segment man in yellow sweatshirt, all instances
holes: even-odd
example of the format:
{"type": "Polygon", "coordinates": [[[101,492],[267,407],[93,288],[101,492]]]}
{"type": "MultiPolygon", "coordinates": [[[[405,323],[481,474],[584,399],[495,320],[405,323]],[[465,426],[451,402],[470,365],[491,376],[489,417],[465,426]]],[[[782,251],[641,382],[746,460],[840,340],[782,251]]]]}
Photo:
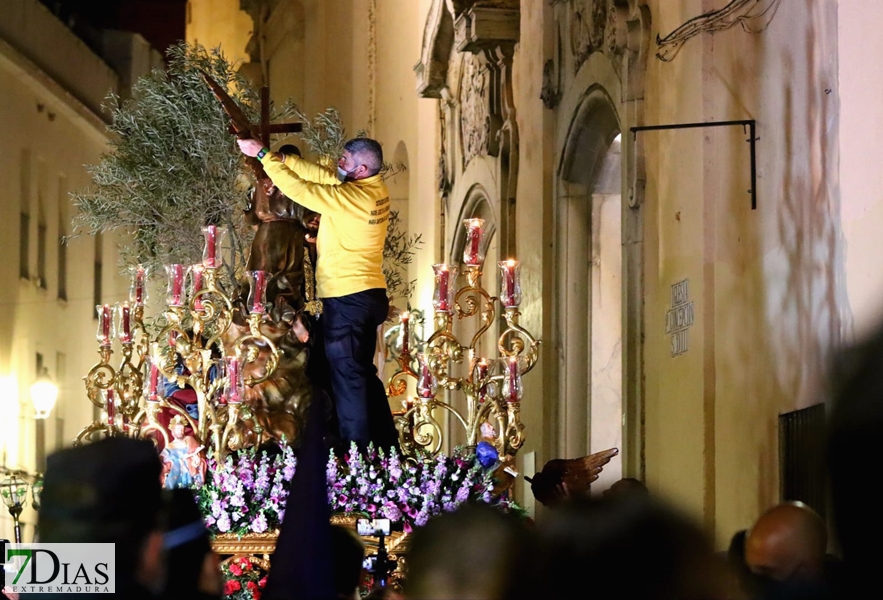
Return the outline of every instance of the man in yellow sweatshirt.
{"type": "Polygon", "coordinates": [[[377,328],[387,317],[389,306],[382,266],[384,244],[386,240],[390,203],[388,190],[380,175],[383,158],[380,143],[366,138],[356,138],[346,143],[335,173],[296,156],[281,155],[271,152],[255,139],[238,140],[241,151],[260,160],[267,175],[285,196],[322,216],[317,238],[317,294],[323,301],[322,327],[342,440],[347,443],[354,440],[362,449],[370,442],[381,448],[398,447],[398,439],[384,387],[377,374],[373,361],[377,328]]]}

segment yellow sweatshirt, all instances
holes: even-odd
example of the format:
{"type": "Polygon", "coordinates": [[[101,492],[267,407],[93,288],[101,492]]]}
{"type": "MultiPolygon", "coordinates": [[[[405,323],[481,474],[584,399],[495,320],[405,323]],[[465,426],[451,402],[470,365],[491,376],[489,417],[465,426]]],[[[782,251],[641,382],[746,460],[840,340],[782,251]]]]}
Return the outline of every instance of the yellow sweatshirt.
{"type": "Polygon", "coordinates": [[[317,268],[317,295],[321,298],[334,298],[376,288],[386,288],[386,282],[382,271],[383,249],[386,238],[390,204],[388,189],[379,174],[360,180],[340,183],[333,172],[294,156],[285,156],[285,163],[277,153],[267,153],[261,161],[266,173],[282,193],[303,206],[322,215],[317,240],[318,263],[317,268]]]}

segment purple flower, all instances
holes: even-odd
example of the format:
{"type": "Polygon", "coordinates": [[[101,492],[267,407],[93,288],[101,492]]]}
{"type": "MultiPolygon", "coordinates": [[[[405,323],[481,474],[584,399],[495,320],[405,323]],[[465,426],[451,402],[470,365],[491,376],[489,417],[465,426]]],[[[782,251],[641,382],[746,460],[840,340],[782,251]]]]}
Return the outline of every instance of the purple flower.
{"type": "Polygon", "coordinates": [[[385,502],[381,510],[381,512],[385,518],[386,518],[393,522],[397,522],[402,519],[403,516],[401,511],[395,503],[391,502],[385,502]]]}
{"type": "Polygon", "coordinates": [[[249,489],[253,487],[254,481],[254,471],[252,465],[246,462],[240,466],[239,473],[239,480],[245,487],[249,489]]]}
{"type": "Polygon", "coordinates": [[[268,528],[268,524],[265,515],[261,512],[252,522],[252,531],[256,533],[261,533],[265,532],[268,528]]]}
{"type": "Polygon", "coordinates": [[[217,522],[217,528],[221,533],[225,533],[229,531],[231,525],[229,516],[227,513],[223,513],[220,517],[217,522]]]}

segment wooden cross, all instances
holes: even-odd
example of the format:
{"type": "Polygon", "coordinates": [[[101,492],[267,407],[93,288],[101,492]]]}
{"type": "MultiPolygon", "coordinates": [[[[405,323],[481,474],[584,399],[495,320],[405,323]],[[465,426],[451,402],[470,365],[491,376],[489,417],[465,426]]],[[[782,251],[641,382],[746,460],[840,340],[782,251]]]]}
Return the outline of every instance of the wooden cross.
{"type": "Polygon", "coordinates": [[[270,148],[270,135],[284,133],[298,133],[302,131],[302,124],[298,122],[271,124],[269,122],[269,112],[270,106],[268,86],[262,86],[260,91],[261,107],[261,121],[259,126],[259,130],[254,132],[263,143],[265,147],[270,148]]]}
{"type": "Polygon", "coordinates": [[[297,133],[302,131],[302,123],[291,123],[273,124],[269,123],[269,112],[270,106],[268,86],[262,86],[260,91],[261,107],[261,122],[257,125],[252,125],[239,106],[215,80],[205,72],[201,71],[204,78],[222,105],[231,120],[230,132],[241,138],[247,138],[252,137],[261,140],[265,147],[270,147],[270,134],[289,133],[297,133]]]}

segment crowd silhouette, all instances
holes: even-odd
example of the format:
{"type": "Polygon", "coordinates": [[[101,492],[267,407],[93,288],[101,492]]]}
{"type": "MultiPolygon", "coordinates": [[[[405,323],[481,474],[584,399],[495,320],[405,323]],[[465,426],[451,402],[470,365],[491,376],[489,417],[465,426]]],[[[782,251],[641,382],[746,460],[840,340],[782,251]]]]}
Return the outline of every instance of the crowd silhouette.
{"type": "MultiPolygon", "coordinates": [[[[883,436],[883,331],[840,354],[831,368],[827,452],[833,519],[829,525],[807,505],[793,501],[767,508],[747,530],[734,532],[728,551],[717,553],[702,526],[657,498],[639,480],[623,479],[603,494],[565,493],[532,520],[482,505],[467,505],[433,519],[412,534],[407,555],[407,574],[401,591],[378,587],[369,598],[445,599],[606,598],[687,599],[816,599],[877,596],[883,514],[869,506],[867,477],[880,453],[879,439],[883,436]]],[[[119,598],[220,598],[224,594],[217,558],[211,550],[208,533],[189,491],[163,492],[160,486],[161,463],[151,442],[112,437],[86,446],[62,450],[49,457],[39,521],[41,542],[112,542],[116,544],[116,585],[119,598]]],[[[313,414],[302,444],[300,460],[264,599],[356,599],[366,550],[354,532],[329,525],[323,470],[327,451],[321,433],[321,416],[313,414]]],[[[53,595],[36,593],[25,598],[47,598],[53,595]]]]}

